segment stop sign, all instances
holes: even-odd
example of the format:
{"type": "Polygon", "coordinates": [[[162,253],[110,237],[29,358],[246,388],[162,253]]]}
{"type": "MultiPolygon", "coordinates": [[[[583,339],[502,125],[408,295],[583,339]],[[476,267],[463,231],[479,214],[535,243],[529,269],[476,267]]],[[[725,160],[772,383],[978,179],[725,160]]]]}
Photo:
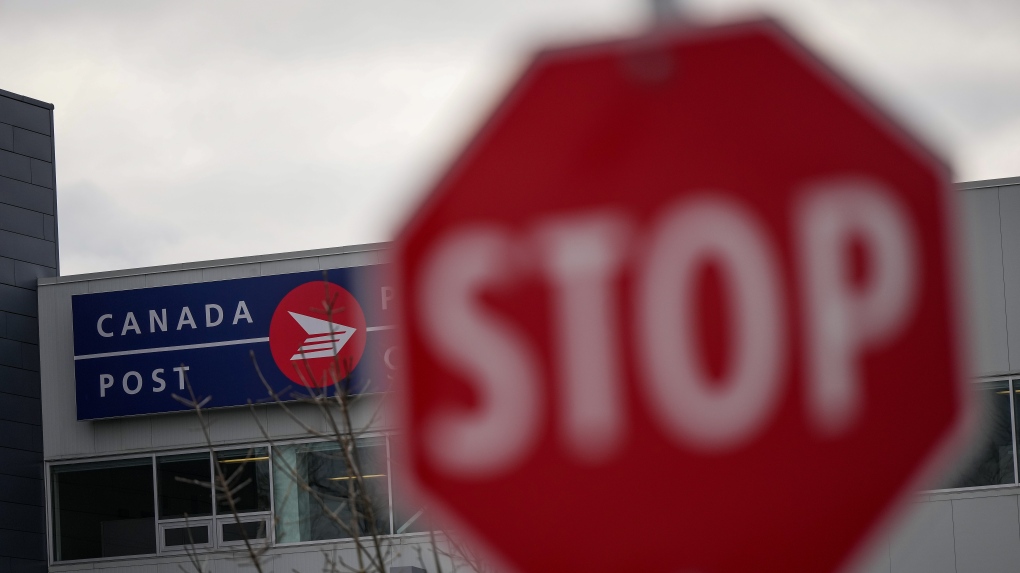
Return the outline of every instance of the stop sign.
{"type": "Polygon", "coordinates": [[[641,38],[541,53],[400,235],[395,250],[407,359],[398,415],[405,430],[399,450],[410,488],[452,528],[479,541],[502,566],[521,571],[829,571],[851,563],[885,523],[904,494],[921,485],[958,440],[966,415],[954,282],[951,201],[942,167],[768,21],[655,34],[641,38]]]}

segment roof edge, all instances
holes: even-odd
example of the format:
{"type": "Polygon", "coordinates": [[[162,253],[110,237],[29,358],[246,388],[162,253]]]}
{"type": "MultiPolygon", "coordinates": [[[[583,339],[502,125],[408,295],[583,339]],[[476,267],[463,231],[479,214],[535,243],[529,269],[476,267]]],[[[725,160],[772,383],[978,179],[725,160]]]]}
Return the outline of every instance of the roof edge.
{"type": "Polygon", "coordinates": [[[1010,185],[1016,185],[1020,184],[1020,177],[1007,177],[1009,178],[1004,178],[981,180],[955,183],[953,186],[956,190],[964,190],[1003,186],[1010,185]]]}
{"type": "Polygon", "coordinates": [[[53,110],[54,106],[53,104],[11,92],[6,90],[0,89],[0,96],[2,96],[49,110],[53,110]]]}
{"type": "Polygon", "coordinates": [[[219,259],[134,268],[43,278],[38,279],[38,284],[42,286],[114,278],[118,278],[150,274],[232,266],[237,265],[269,262],[362,252],[388,250],[392,244],[388,242],[379,242],[328,248],[219,259]]]}

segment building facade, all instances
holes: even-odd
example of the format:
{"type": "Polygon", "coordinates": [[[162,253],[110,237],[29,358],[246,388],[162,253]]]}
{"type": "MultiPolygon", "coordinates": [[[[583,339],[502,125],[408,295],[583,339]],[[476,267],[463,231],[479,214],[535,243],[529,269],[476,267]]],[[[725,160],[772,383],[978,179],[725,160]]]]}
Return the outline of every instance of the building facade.
{"type": "Polygon", "coordinates": [[[59,269],[57,238],[53,129],[53,105],[0,89],[0,572],[46,571],[44,496],[42,462],[42,439],[36,282],[38,278],[56,276],[59,269]]]}
{"type": "MultiPolygon", "coordinates": [[[[236,380],[212,379],[213,389],[199,386],[203,374],[228,360],[220,349],[269,349],[269,338],[230,333],[230,329],[268,327],[275,306],[287,304],[287,297],[276,296],[264,304],[249,290],[253,280],[294,293],[293,285],[319,287],[325,270],[333,281],[344,272],[362,272],[386,261],[382,244],[47,279],[40,283],[43,375],[43,439],[47,476],[49,570],[176,571],[205,567],[213,571],[252,570],[244,539],[267,551],[261,562],[268,571],[320,571],[329,560],[359,563],[357,544],[372,546],[370,539],[352,540],[352,534],[330,517],[330,510],[351,519],[344,458],[338,452],[336,430],[313,402],[277,404],[263,390],[250,407],[214,408],[227,398],[225,387],[243,379],[259,381],[253,362],[243,357],[228,371],[236,380]],[[122,334],[127,341],[138,339],[145,348],[120,351],[129,361],[150,353],[163,361],[158,369],[109,362],[111,352],[88,354],[81,330],[92,330],[115,344],[122,334]],[[223,334],[213,342],[176,345],[217,359],[202,363],[202,356],[174,354],[145,342],[202,330],[223,334]],[[173,293],[197,289],[213,286],[232,298],[223,315],[200,302],[174,306],[173,293]],[[131,293],[152,293],[158,307],[148,316],[136,310],[137,318],[106,309],[131,293]],[[92,376],[99,406],[86,406],[88,398],[74,381],[91,362],[105,360],[112,377],[92,376]],[[234,509],[206,485],[218,472],[239,473],[234,509]],[[218,398],[199,414],[189,407],[176,408],[170,393],[186,396],[185,377],[194,382],[196,394],[218,398]],[[163,400],[143,414],[134,409],[141,399],[163,400]],[[100,310],[82,321],[81,309],[97,300],[100,310]],[[188,552],[199,554],[197,564],[188,552]]],[[[377,417],[384,392],[363,392],[352,405],[351,414],[362,476],[368,485],[374,519],[358,521],[361,532],[377,532],[383,539],[383,557],[389,567],[408,571],[434,560],[421,508],[402,506],[389,459],[389,428],[377,417]]],[[[362,361],[390,359],[387,350],[367,339],[362,361]]],[[[270,383],[279,388],[271,373],[276,367],[268,353],[256,358],[270,383]]],[[[367,337],[381,336],[390,325],[370,323],[367,337]]],[[[359,301],[370,321],[379,319],[363,298],[359,301]]],[[[298,337],[288,352],[309,347],[298,337]]],[[[385,308],[387,286],[376,289],[385,308]]]]}
{"type": "MultiPolygon", "coordinates": [[[[210,325],[257,323],[267,318],[250,299],[243,309],[236,299],[210,304],[198,299],[187,314],[180,303],[136,304],[137,315],[93,305],[145,300],[161,288],[220,288],[224,292],[241,292],[246,280],[304,281],[301,277],[366,269],[387,262],[386,244],[365,246],[39,279],[38,298],[41,355],[42,447],[45,465],[46,551],[50,571],[92,570],[157,572],[204,567],[211,571],[251,570],[242,538],[266,548],[264,568],[274,571],[319,571],[332,562],[357,563],[359,542],[328,518],[327,511],[342,512],[345,478],[328,421],[312,403],[267,404],[206,409],[201,420],[194,412],[168,406],[132,408],[169,388],[183,394],[184,371],[174,375],[174,365],[90,375],[91,399],[75,382],[88,361],[153,351],[129,345],[112,352],[87,350],[83,329],[113,341],[146,333],[162,336],[210,325]],[[236,469],[244,476],[233,512],[202,483],[236,469]]],[[[974,357],[973,389],[982,402],[984,429],[967,456],[932,489],[915,495],[906,519],[859,561],[854,570],[872,572],[980,572],[1020,570],[1020,485],[1017,461],[1020,379],[1020,178],[959,184],[974,357]]],[[[373,520],[359,524],[361,533],[372,529],[382,536],[388,567],[435,569],[424,509],[403,502],[388,451],[392,429],[376,414],[386,392],[366,392],[351,411],[363,473],[370,486],[373,520]]],[[[268,338],[259,333],[238,335],[245,344],[267,344],[268,338]]],[[[224,343],[173,339],[176,349],[224,343]]],[[[313,351],[316,333],[308,327],[303,347],[313,351]]],[[[369,316],[367,331],[387,327],[376,317],[369,316]]],[[[375,285],[376,304],[387,299],[385,286],[375,285]]],[[[268,353],[262,367],[274,368],[268,353]]],[[[237,376],[252,378],[253,369],[237,376]]]]}

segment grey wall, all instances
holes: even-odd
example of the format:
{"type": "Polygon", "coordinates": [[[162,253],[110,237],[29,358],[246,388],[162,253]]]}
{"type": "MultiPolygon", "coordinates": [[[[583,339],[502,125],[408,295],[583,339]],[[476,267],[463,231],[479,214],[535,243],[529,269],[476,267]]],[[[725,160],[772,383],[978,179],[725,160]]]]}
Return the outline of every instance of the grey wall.
{"type": "Polygon", "coordinates": [[[45,522],[42,474],[42,441],[36,284],[37,278],[56,276],[58,267],[52,105],[0,90],[0,572],[45,571],[45,522]]]}
{"type": "Polygon", "coordinates": [[[979,376],[1020,372],[1020,177],[1000,180],[962,184],[959,193],[962,210],[963,233],[965,242],[964,267],[970,291],[970,308],[974,373],[979,376]]]}

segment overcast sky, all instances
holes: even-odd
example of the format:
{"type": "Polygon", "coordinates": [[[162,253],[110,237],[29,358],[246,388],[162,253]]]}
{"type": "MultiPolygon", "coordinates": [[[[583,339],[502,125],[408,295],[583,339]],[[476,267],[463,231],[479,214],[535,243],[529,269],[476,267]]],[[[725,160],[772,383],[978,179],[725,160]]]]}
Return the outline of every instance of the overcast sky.
{"type": "MultiPolygon", "coordinates": [[[[636,0],[387,0],[300,2],[66,2],[0,0],[0,88],[54,103],[62,275],[67,274],[390,240],[409,211],[539,45],[636,32],[647,21],[647,2],[636,0]]],[[[1020,176],[1020,0],[688,0],[687,13],[706,21],[731,18],[762,9],[782,20],[808,44],[936,147],[954,168],[956,181],[1020,176]]]]}

